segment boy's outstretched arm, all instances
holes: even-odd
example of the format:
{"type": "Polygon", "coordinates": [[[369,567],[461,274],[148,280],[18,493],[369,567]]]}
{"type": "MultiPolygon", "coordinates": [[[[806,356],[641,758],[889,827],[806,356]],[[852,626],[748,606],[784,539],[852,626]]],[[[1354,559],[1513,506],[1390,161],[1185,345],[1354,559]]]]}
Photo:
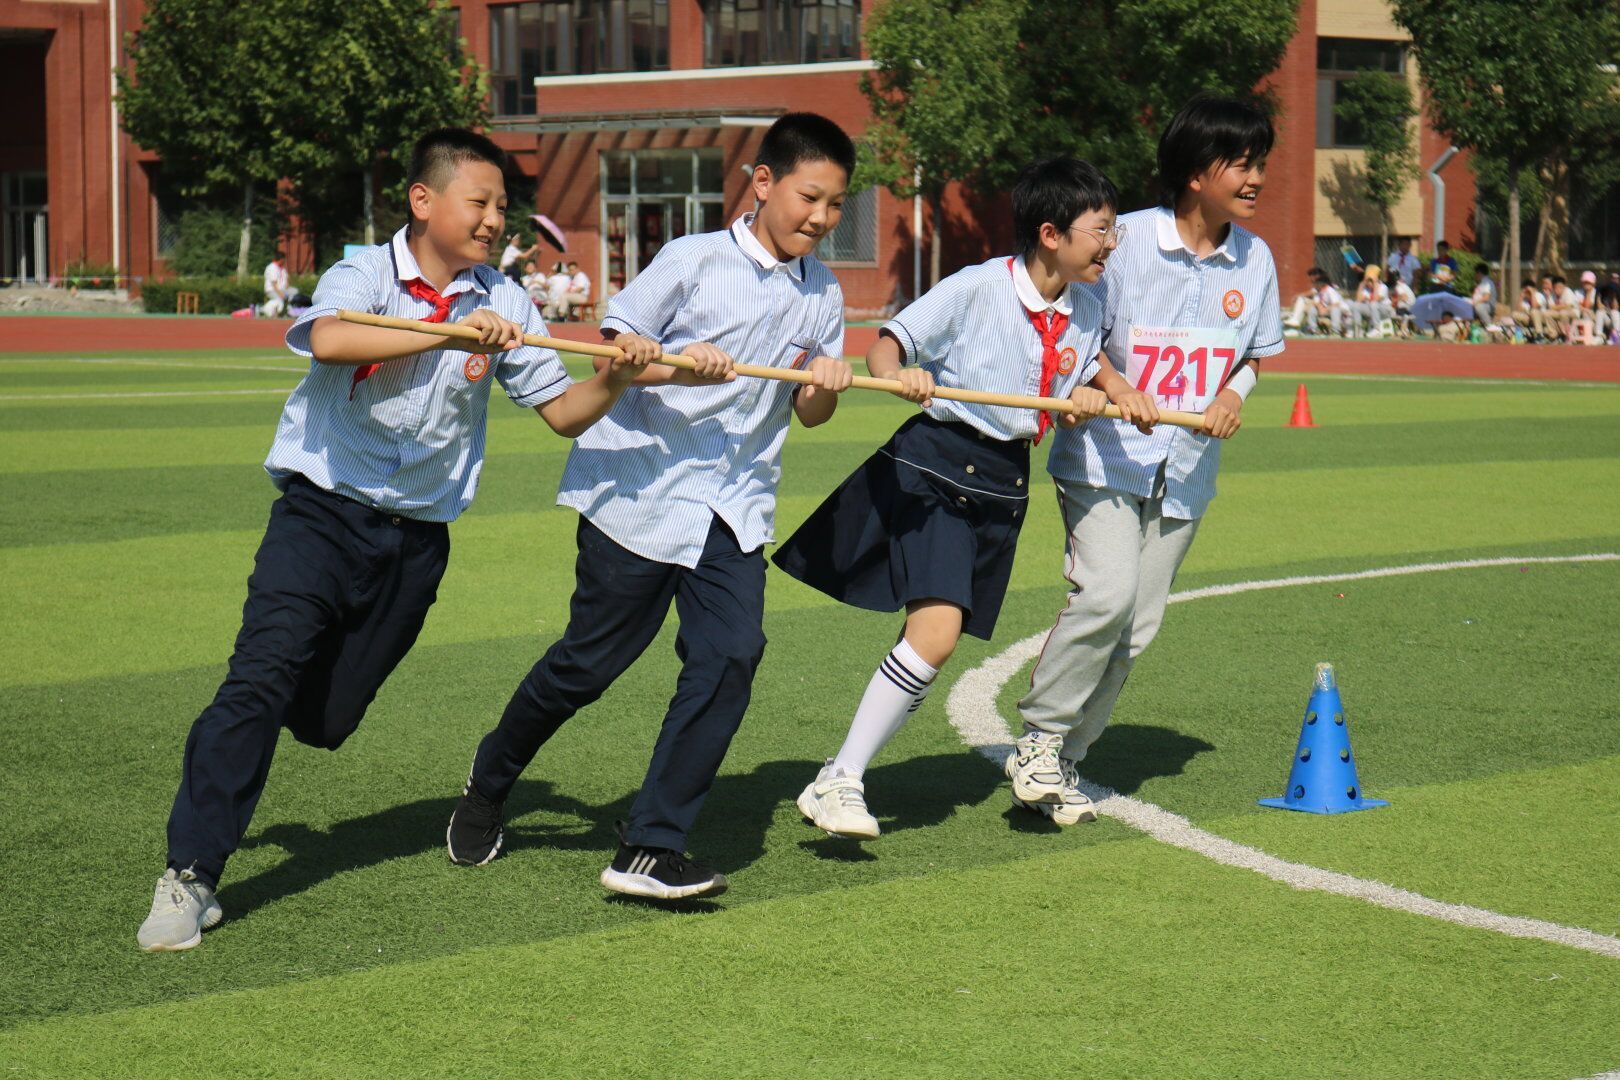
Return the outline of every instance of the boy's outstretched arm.
{"type": "Polygon", "coordinates": [[[475,327],[483,335],[478,343],[460,337],[432,336],[415,331],[390,329],[345,322],[336,316],[325,316],[315,319],[310,328],[310,350],[317,361],[324,364],[351,366],[386,362],[437,349],[453,349],[465,352],[500,352],[521,346],[524,331],[522,327],[483,307],[459,321],[459,325],[475,327]]]}

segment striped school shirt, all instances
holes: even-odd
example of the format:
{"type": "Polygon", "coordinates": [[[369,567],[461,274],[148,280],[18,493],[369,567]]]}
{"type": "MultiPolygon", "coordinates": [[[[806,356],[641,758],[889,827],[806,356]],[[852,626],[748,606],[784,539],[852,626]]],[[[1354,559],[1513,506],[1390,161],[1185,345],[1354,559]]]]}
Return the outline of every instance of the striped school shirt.
{"type": "MultiPolygon", "coordinates": [[[[355,382],[357,367],[313,362],[284,407],[265,469],[281,490],[299,473],[325,489],[399,515],[426,521],[454,521],[474,497],[484,455],[486,419],[491,381],[499,382],[514,403],[526,407],[537,406],[564,393],[571,382],[558,356],[550,350],[523,347],[498,354],[472,354],[454,349],[437,349],[386,362],[361,381],[355,382]]],[[[389,243],[372,247],[334,265],[319,280],[311,307],[287,332],[286,343],[293,352],[312,359],[310,337],[314,320],[347,309],[418,319],[432,315],[433,303],[410,296],[404,283],[422,278],[402,227],[389,243]]],[[[532,334],[546,334],[545,325],[526,293],[492,268],[481,265],[460,272],[442,292],[452,301],[448,321],[457,321],[487,306],[532,334]]]]}
{"type": "MultiPolygon", "coordinates": [[[[1212,400],[1241,359],[1274,356],[1284,350],[1275,266],[1265,241],[1233,223],[1226,239],[1212,254],[1199,259],[1182,242],[1169,208],[1150,208],[1122,216],[1127,232],[1094,290],[1102,300],[1104,349],[1115,369],[1154,395],[1163,407],[1199,412],[1212,400]]],[[[1058,479],[1150,498],[1163,471],[1164,516],[1189,520],[1202,516],[1214,495],[1222,440],[1163,424],[1148,436],[1123,421],[1098,418],[1057,433],[1048,460],[1048,471],[1058,479]]]]}
{"type": "MultiPolygon", "coordinates": [[[[605,417],[576,440],[561,481],[557,503],[576,509],[619,545],[648,560],[695,567],[716,515],[731,529],[744,553],[755,550],[774,539],[775,493],[796,384],[739,377],[732,382],[693,386],[649,385],[629,387],[605,417]]],[[[833,274],[813,256],[778,262],[752,234],[752,214],[738,218],[729,229],[674,239],[609,304],[602,330],[646,336],[673,353],[699,342],[712,343],[739,362],[800,369],[816,356],[843,354],[843,296],[833,274]]]]}
{"type": "MultiPolygon", "coordinates": [[[[1046,301],[1035,288],[1022,257],[999,256],[949,275],[883,326],[882,332],[892,335],[904,350],[906,364],[917,364],[932,374],[937,386],[1029,395],[1041,394],[1042,343],[1029,315],[1054,310],[1069,317],[1069,324],[1057,342],[1061,360],[1049,396],[1067,397],[1075,386],[1088,382],[1098,371],[1101,307],[1096,297],[1076,284],[1067,285],[1053,302],[1046,301]]],[[[988,437],[1006,441],[1032,439],[1038,432],[1038,414],[1032,410],[934,399],[929,412],[935,419],[965,423],[988,437]]]]}

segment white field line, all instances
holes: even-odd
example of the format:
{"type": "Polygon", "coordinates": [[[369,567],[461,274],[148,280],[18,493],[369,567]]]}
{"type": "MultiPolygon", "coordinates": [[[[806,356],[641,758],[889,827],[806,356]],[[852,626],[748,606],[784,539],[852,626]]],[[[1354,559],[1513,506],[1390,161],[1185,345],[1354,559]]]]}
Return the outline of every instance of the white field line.
{"type": "MultiPolygon", "coordinates": [[[[1531,918],[1509,916],[1474,907],[1440,901],[1384,883],[1287,861],[1197,828],[1189,820],[1153,804],[1119,794],[1108,788],[1084,780],[1081,787],[1097,804],[1097,810],[1160,841],[1206,857],[1225,865],[1249,870],[1297,889],[1321,891],[1363,900],[1376,905],[1516,937],[1538,939],[1620,959],[1620,938],[1531,918]]],[[[949,719],[963,740],[999,766],[1011,749],[1009,725],[997,712],[996,700],[1002,686],[1039,652],[1047,635],[1044,631],[1020,641],[959,677],[946,700],[949,719]]],[[[1620,561],[1620,552],[1585,555],[1480,559],[1388,567],[1349,573],[1303,576],[1235,583],[1172,594],[1171,603],[1262,590],[1487,567],[1540,564],[1620,561]]]]}
{"type": "Polygon", "coordinates": [[[13,364],[53,365],[62,363],[177,368],[228,371],[258,371],[305,374],[309,365],[298,367],[216,363],[205,363],[151,359],[56,357],[2,358],[0,363],[13,364]]]}
{"type": "Polygon", "coordinates": [[[0,402],[24,402],[61,400],[136,399],[260,395],[273,394],[287,396],[295,387],[275,388],[219,390],[119,392],[95,393],[25,394],[0,395],[0,402]]]}

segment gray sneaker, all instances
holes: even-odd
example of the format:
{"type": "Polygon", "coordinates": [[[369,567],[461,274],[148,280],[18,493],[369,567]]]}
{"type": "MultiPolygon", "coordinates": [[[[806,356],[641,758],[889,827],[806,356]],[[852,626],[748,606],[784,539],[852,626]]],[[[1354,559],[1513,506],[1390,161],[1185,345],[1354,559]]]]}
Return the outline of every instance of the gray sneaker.
{"type": "Polygon", "coordinates": [[[157,882],[150,912],[138,931],[137,940],[141,950],[149,952],[187,950],[199,944],[203,931],[214,927],[222,921],[223,912],[211,888],[199,881],[191,869],[178,872],[170,868],[157,882]]]}
{"type": "Polygon", "coordinates": [[[1026,729],[1005,761],[1004,770],[1012,785],[1014,798],[1023,803],[1041,803],[1058,804],[1064,800],[1064,777],[1059,761],[1059,752],[1063,745],[1064,738],[1061,734],[1049,733],[1036,729],[1026,729]]]}
{"type": "Polygon", "coordinates": [[[1059,825],[1064,826],[1093,822],[1097,819],[1096,805],[1079,788],[1079,775],[1075,763],[1066,758],[1059,758],[1063,779],[1062,799],[1061,803],[1034,802],[1022,800],[1015,795],[1013,799],[1014,805],[1040,813],[1059,825]]]}

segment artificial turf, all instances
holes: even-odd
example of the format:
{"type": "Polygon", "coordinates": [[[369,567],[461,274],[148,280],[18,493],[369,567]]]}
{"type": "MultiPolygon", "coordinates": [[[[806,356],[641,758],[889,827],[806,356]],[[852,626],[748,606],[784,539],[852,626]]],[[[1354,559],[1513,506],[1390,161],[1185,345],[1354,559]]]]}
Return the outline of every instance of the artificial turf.
{"type": "MultiPolygon", "coordinates": [[[[120,366],[9,357],[0,368],[0,572],[9,617],[0,622],[0,755],[10,766],[0,797],[11,977],[0,986],[0,1063],[25,1071],[148,1074],[174,1059],[237,1072],[1012,1075],[1037,1060],[1072,1075],[1584,1075],[1620,1065],[1619,961],[1305,893],[1153,844],[1114,820],[1061,832],[1007,805],[1004,781],[946,723],[944,690],[956,673],[1047,625],[1062,595],[1055,500],[1036,497],[995,643],[965,642],[932,699],[869,773],[869,795],[889,835],[867,849],[821,839],[800,822],[790,800],[838,741],[868,672],[894,637],[894,617],[842,609],[773,571],[767,611],[769,646],[750,712],[691,842],[735,881],[726,897],[677,912],[606,899],[594,880],[637,783],[676,670],[670,628],[605,699],[562,729],[512,795],[508,854],[481,871],[453,870],[442,856],[443,825],[474,744],[566,615],[574,516],[550,505],[566,447],[533,416],[496,403],[479,500],[453,531],[451,568],[423,635],[349,744],[335,755],[284,742],[257,818],[220,891],[229,919],[193,953],[149,958],[132,945],[158,870],[185,729],[219,681],[272,491],[258,467],[294,370],[286,355],[241,353],[120,366]]],[[[1267,851],[1453,900],[1616,933],[1619,563],[1469,570],[1206,599],[1174,607],[1086,768],[1089,776],[1267,851]],[[1315,660],[1337,663],[1365,788],[1391,808],[1331,819],[1259,810],[1252,800],[1281,791],[1315,660]]],[[[1283,429],[1296,379],[1267,378],[1226,454],[1221,490],[1177,587],[1458,558],[1620,551],[1620,389],[1310,377],[1317,431],[1283,429]]],[[[850,394],[830,425],[789,435],[778,531],[784,535],[907,414],[901,403],[850,394]]]]}

